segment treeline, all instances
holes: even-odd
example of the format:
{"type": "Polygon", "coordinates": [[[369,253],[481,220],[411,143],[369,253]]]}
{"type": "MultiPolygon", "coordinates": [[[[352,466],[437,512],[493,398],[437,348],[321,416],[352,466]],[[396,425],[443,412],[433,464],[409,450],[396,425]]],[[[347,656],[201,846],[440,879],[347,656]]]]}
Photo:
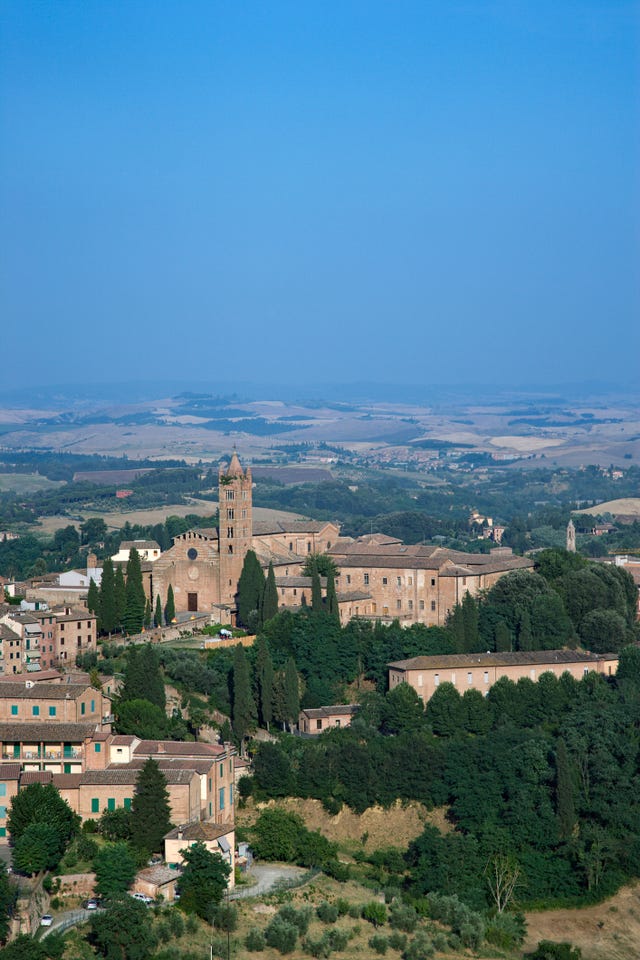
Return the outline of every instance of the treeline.
{"type": "Polygon", "coordinates": [[[391,881],[418,897],[430,891],[457,895],[477,910],[489,906],[485,869],[496,853],[505,856],[518,874],[517,899],[524,904],[601,898],[640,873],[640,809],[637,804],[640,718],[640,650],[632,646],[623,650],[616,679],[592,674],[577,682],[568,673],[559,678],[547,673],[539,682],[499,680],[485,697],[473,690],[461,697],[452,685],[443,683],[424,708],[414,691],[405,684],[384,695],[366,696],[351,728],[329,732],[316,739],[287,738],[278,743],[259,744],[255,755],[253,789],[258,799],[290,795],[320,799],[332,813],[345,803],[360,812],[376,802],[386,806],[399,799],[446,807],[456,830],[445,835],[430,826],[413,842],[391,881]]]}

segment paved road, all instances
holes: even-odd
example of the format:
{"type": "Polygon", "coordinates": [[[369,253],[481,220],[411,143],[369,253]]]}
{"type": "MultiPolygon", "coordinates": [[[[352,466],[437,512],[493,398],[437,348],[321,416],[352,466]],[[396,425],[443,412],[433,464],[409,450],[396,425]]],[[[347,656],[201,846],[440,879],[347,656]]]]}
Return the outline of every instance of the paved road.
{"type": "Polygon", "coordinates": [[[55,915],[51,927],[41,927],[41,938],[46,937],[49,933],[56,932],[62,932],[71,927],[89,920],[95,913],[103,911],[90,911],[83,909],[75,909],[61,912],[55,915]]]}
{"type": "Polygon", "coordinates": [[[258,896],[269,892],[280,882],[300,879],[307,871],[300,867],[285,865],[263,864],[254,864],[250,871],[249,876],[258,881],[248,887],[237,887],[231,895],[229,899],[235,899],[258,896]]]}

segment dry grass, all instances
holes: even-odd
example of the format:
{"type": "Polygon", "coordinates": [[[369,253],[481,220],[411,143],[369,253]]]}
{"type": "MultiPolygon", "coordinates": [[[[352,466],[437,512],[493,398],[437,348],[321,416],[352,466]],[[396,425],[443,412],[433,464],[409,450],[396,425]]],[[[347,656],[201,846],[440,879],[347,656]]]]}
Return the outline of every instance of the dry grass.
{"type": "Polygon", "coordinates": [[[595,515],[607,513],[615,514],[630,515],[640,517],[640,498],[623,498],[602,503],[589,508],[582,509],[574,512],[580,514],[586,514],[595,515]]]}

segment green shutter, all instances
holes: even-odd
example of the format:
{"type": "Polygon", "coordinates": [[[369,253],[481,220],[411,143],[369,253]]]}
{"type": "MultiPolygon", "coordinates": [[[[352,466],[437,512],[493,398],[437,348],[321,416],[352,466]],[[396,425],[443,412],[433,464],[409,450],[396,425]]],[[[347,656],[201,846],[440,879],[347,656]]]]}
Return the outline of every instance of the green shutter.
{"type": "Polygon", "coordinates": [[[18,705],[12,705],[11,708],[11,715],[13,716],[17,716],[19,711],[18,710],[18,705]]]}
{"type": "Polygon", "coordinates": [[[116,802],[115,798],[108,798],[107,805],[107,810],[112,811],[116,809],[116,802]]]}
{"type": "Polygon", "coordinates": [[[94,813],[99,813],[100,809],[99,800],[98,798],[92,798],[91,803],[91,812],[94,813]]]}
{"type": "Polygon", "coordinates": [[[129,810],[131,809],[132,799],[130,798],[124,798],[124,809],[129,810]]]}
{"type": "Polygon", "coordinates": [[[64,763],[63,767],[63,771],[66,775],[72,772],[70,763],[64,763]]]}
{"type": "Polygon", "coordinates": [[[101,743],[95,743],[95,751],[96,753],[100,753],[101,751],[101,743]]]}
{"type": "Polygon", "coordinates": [[[57,712],[56,707],[54,706],[49,706],[49,716],[51,717],[55,717],[57,712]]]}

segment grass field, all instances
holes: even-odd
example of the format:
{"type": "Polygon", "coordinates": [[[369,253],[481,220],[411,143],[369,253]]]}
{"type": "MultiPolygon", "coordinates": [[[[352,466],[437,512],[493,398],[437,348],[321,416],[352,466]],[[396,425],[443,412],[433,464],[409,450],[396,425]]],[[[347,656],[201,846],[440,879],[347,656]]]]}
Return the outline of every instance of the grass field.
{"type": "Polygon", "coordinates": [[[20,494],[29,494],[43,490],[48,489],[56,488],[64,485],[64,481],[53,481],[45,477],[38,474],[0,473],[0,492],[13,491],[20,494]]]}
{"type": "Polygon", "coordinates": [[[620,514],[640,517],[640,498],[624,498],[605,502],[582,510],[574,511],[576,513],[595,515],[609,513],[613,515],[620,514]]]}

